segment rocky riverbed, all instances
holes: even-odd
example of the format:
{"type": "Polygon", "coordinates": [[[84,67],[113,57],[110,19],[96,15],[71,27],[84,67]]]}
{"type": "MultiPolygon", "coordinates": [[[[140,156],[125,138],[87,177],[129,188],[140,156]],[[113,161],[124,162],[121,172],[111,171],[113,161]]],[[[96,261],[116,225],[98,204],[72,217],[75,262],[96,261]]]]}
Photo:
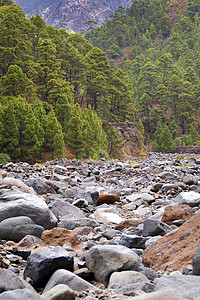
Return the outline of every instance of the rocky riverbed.
{"type": "Polygon", "coordinates": [[[115,160],[81,161],[62,159],[47,162],[43,164],[11,163],[0,166],[0,300],[10,300],[45,299],[58,300],[85,299],[89,300],[102,299],[167,300],[200,299],[200,158],[195,154],[186,155],[150,153],[145,159],[137,158],[133,160],[119,161],[115,160]]]}

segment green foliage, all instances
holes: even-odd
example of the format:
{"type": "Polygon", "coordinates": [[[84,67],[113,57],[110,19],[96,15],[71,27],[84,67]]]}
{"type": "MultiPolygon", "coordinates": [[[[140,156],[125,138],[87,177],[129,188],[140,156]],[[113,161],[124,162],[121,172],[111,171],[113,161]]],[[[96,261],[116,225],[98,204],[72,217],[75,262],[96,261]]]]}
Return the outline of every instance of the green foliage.
{"type": "Polygon", "coordinates": [[[5,153],[0,153],[0,164],[5,164],[12,161],[11,160],[11,159],[9,155],[5,153]]]}
{"type": "Polygon", "coordinates": [[[172,135],[167,125],[160,122],[159,121],[155,134],[156,150],[161,152],[166,153],[173,151],[175,148],[175,144],[172,138],[172,135]]]}
{"type": "Polygon", "coordinates": [[[104,126],[108,141],[108,152],[110,157],[112,158],[116,158],[120,157],[122,153],[122,149],[124,146],[124,141],[120,138],[118,130],[113,126],[110,124],[105,124],[104,126]]]}

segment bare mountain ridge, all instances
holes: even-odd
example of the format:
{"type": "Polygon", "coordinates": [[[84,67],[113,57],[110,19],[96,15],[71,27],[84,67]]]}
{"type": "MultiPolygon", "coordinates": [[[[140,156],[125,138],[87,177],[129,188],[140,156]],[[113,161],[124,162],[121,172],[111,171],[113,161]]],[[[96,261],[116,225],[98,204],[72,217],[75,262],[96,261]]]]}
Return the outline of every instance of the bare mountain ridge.
{"type": "Polygon", "coordinates": [[[126,8],[130,6],[133,0],[92,0],[93,1],[85,0],[59,0],[55,1],[49,0],[43,0],[42,3],[38,0],[31,1],[29,0],[14,0],[15,3],[23,8],[27,16],[29,17],[38,13],[40,14],[45,21],[47,25],[51,25],[58,29],[59,28],[65,28],[69,32],[75,32],[79,33],[81,29],[86,28],[84,24],[86,21],[91,20],[97,21],[99,27],[101,25],[107,20],[110,15],[114,13],[116,9],[120,6],[122,6],[126,8]]]}

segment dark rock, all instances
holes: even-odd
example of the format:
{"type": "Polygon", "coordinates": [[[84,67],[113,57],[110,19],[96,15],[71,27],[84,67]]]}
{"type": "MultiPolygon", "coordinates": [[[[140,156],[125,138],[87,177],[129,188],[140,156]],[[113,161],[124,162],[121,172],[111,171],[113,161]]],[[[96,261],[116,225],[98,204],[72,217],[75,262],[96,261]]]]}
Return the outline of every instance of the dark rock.
{"type": "Polygon", "coordinates": [[[123,233],[120,238],[120,245],[127,246],[125,247],[132,248],[145,249],[145,243],[147,240],[148,239],[137,235],[125,234],[123,233]]]}
{"type": "Polygon", "coordinates": [[[47,249],[42,250],[34,253],[29,256],[27,260],[27,264],[24,271],[24,276],[25,280],[28,277],[32,279],[34,283],[35,286],[39,286],[40,287],[44,286],[54,272],[59,269],[64,268],[68,270],[73,270],[73,262],[74,260],[72,256],[65,250],[62,247],[59,246],[55,247],[50,247],[47,249]]]}
{"type": "Polygon", "coordinates": [[[172,230],[172,228],[168,225],[158,220],[150,219],[146,219],[143,224],[143,235],[146,236],[151,236],[164,235],[172,230]]]}
{"type": "Polygon", "coordinates": [[[33,188],[38,195],[42,195],[48,193],[56,193],[54,189],[49,185],[45,183],[42,179],[38,178],[31,178],[33,179],[29,179],[24,182],[28,185],[28,186],[33,188]]]}

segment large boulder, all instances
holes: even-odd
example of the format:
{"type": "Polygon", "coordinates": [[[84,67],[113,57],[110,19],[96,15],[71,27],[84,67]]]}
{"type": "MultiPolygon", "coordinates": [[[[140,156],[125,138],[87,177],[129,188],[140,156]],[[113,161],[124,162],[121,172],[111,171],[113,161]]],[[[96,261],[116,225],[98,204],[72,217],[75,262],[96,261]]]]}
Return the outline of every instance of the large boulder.
{"type": "Polygon", "coordinates": [[[32,289],[32,287],[24,280],[18,276],[13,272],[10,270],[4,269],[0,269],[0,293],[11,290],[28,288],[32,289]]]}
{"type": "Polygon", "coordinates": [[[142,265],[139,256],[135,252],[128,248],[124,246],[116,245],[106,245],[102,246],[95,246],[90,249],[86,254],[86,264],[88,268],[95,274],[95,278],[100,282],[104,283],[106,286],[108,283],[108,281],[111,274],[116,271],[129,270],[138,270],[142,269],[142,265]]]}
{"type": "Polygon", "coordinates": [[[27,235],[32,235],[40,238],[44,229],[42,226],[35,224],[33,220],[28,217],[22,216],[20,217],[15,217],[4,220],[0,223],[0,239],[9,240],[11,240],[15,242],[19,242],[22,239],[27,235]]]}
{"type": "Polygon", "coordinates": [[[32,178],[25,181],[26,185],[33,188],[35,192],[39,195],[42,195],[48,193],[55,193],[55,190],[49,185],[42,180],[43,179],[37,178],[32,178]]]}
{"type": "Polygon", "coordinates": [[[45,293],[50,290],[55,286],[59,284],[65,284],[70,287],[73,291],[77,291],[79,292],[87,290],[92,289],[96,290],[98,288],[96,288],[91,284],[75,274],[67,270],[62,269],[58,269],[60,270],[55,271],[47,283],[43,292],[45,293]]]}
{"type": "Polygon", "coordinates": [[[57,219],[53,213],[49,209],[43,198],[36,195],[21,192],[17,191],[18,192],[5,189],[1,189],[0,192],[0,222],[4,220],[9,218],[21,216],[25,216],[29,217],[37,224],[42,226],[46,229],[50,229],[55,227],[57,223],[57,219]]]}
{"type": "Polygon", "coordinates": [[[136,283],[140,283],[149,282],[149,281],[145,275],[139,272],[133,271],[122,271],[120,272],[115,272],[110,276],[109,283],[108,287],[111,287],[115,285],[123,286],[136,283]]]}
{"type": "Polygon", "coordinates": [[[27,299],[34,300],[45,300],[49,299],[39,295],[39,294],[32,290],[26,288],[24,289],[18,289],[10,291],[2,292],[4,293],[0,294],[0,300],[29,300],[27,299]]]}
{"type": "Polygon", "coordinates": [[[63,248],[59,246],[55,247],[50,247],[47,249],[41,250],[34,253],[29,256],[27,260],[27,264],[24,271],[24,276],[25,280],[28,277],[32,279],[34,283],[35,286],[44,286],[54,272],[59,269],[63,268],[69,270],[73,270],[73,266],[74,260],[72,256],[63,248]]]}
{"type": "Polygon", "coordinates": [[[156,284],[155,291],[161,291],[165,289],[168,289],[173,288],[179,290],[181,294],[185,296],[186,299],[194,299],[199,298],[200,293],[199,276],[189,275],[183,275],[179,272],[175,272],[175,274],[167,275],[165,275],[159,278],[156,278],[155,281],[156,284]]]}
{"type": "Polygon", "coordinates": [[[131,298],[133,297],[129,297],[129,300],[173,300],[184,300],[188,299],[184,297],[181,292],[175,289],[168,289],[160,291],[144,294],[131,298]]]}
{"type": "Polygon", "coordinates": [[[191,191],[189,192],[182,192],[175,198],[174,203],[179,205],[186,204],[190,206],[191,207],[199,206],[200,204],[200,193],[194,192],[195,191],[191,191]]]}
{"type": "Polygon", "coordinates": [[[68,220],[71,219],[86,218],[83,212],[77,207],[67,202],[55,201],[52,205],[51,210],[58,218],[63,217],[61,218],[66,217],[68,220]]]}

